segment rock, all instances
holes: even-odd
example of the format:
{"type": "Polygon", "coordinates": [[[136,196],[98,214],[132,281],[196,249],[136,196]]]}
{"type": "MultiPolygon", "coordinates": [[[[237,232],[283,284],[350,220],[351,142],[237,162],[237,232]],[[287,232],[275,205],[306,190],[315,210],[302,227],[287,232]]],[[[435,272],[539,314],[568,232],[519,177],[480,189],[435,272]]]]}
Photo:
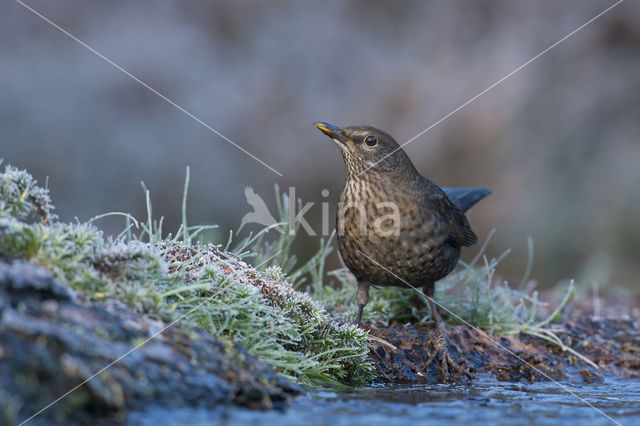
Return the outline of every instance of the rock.
{"type": "Polygon", "coordinates": [[[58,282],[48,270],[22,261],[15,261],[11,263],[0,262],[0,294],[11,294],[11,302],[17,302],[23,299],[34,297],[41,300],[49,299],[58,300],[71,300],[73,292],[65,286],[58,282]]]}
{"type": "Polygon", "coordinates": [[[172,326],[146,317],[115,301],[84,303],[46,270],[24,262],[15,261],[11,263],[0,261],[0,418],[9,423],[23,421],[53,403],[36,417],[40,420],[62,422],[92,420],[98,418],[121,419],[128,409],[142,409],[151,403],[167,406],[233,404],[262,409],[285,406],[301,390],[237,345],[227,348],[203,329],[178,323],[172,326]]]}

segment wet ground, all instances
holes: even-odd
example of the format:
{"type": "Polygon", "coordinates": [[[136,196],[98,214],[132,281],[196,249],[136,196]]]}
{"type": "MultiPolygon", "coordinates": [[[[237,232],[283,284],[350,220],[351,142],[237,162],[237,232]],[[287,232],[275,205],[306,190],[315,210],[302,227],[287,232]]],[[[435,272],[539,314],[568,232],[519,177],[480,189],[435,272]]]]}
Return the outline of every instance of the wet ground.
{"type": "Polygon", "coordinates": [[[618,424],[640,424],[640,322],[632,320],[583,319],[553,326],[557,336],[566,344],[578,349],[595,364],[590,365],[553,344],[534,336],[523,334],[495,337],[464,326],[446,327],[446,334],[451,354],[472,373],[473,380],[462,380],[456,384],[434,384],[441,381],[435,367],[429,363],[429,355],[433,349],[433,326],[429,324],[412,324],[381,328],[368,324],[368,330],[378,339],[371,342],[372,359],[386,384],[352,390],[348,392],[314,391],[299,397],[284,411],[254,411],[228,406],[215,409],[171,409],[153,407],[144,412],[131,413],[126,420],[129,425],[183,424],[198,425],[212,424],[233,425],[239,424],[262,425],[346,425],[387,426],[411,424],[466,425],[474,424],[539,425],[576,424],[595,425],[618,424]]]}
{"type": "MultiPolygon", "coordinates": [[[[497,336],[462,325],[447,327],[443,330],[448,342],[449,353],[458,365],[465,368],[473,380],[486,380],[520,382],[533,382],[553,380],[564,380],[576,384],[599,382],[607,378],[640,380],[640,321],[628,319],[609,319],[584,317],[578,320],[569,320],[562,324],[555,324],[547,329],[537,329],[537,333],[551,333],[569,348],[573,348],[586,358],[582,359],[555,344],[534,335],[522,333],[497,336]]],[[[425,323],[380,327],[370,324],[363,324],[377,340],[373,340],[371,348],[372,359],[380,376],[388,382],[397,384],[442,383],[442,377],[438,370],[437,358],[433,361],[435,335],[433,325],[425,323]]],[[[449,378],[455,381],[464,381],[465,377],[459,374],[449,378]]]]}
{"type": "Polygon", "coordinates": [[[569,424],[573,425],[640,424],[640,382],[636,380],[610,380],[595,384],[575,386],[568,383],[542,382],[530,384],[502,382],[477,382],[471,385],[422,385],[369,387],[346,393],[339,393],[331,391],[317,391],[298,398],[286,411],[272,411],[264,412],[238,408],[226,407],[213,410],[199,409],[167,409],[156,407],[144,412],[133,413],[126,419],[129,425],[185,424],[196,425],[220,424],[225,425],[249,424],[254,425],[385,425],[427,424],[450,425],[471,424],[546,425],[569,424]]]}

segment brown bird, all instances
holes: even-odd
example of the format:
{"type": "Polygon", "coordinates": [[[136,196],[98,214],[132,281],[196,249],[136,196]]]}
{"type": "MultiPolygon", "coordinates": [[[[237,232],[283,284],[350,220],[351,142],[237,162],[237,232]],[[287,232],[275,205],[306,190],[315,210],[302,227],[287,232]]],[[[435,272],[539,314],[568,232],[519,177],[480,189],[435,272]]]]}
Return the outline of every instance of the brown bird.
{"type": "Polygon", "coordinates": [[[458,372],[464,371],[450,358],[433,299],[435,282],[447,276],[455,267],[460,257],[461,247],[474,245],[478,241],[463,212],[492,192],[485,188],[441,188],[420,174],[399,144],[386,132],[367,126],[353,126],[341,128],[325,122],[316,122],[315,126],[337,143],[341,150],[346,168],[346,185],[338,204],[337,221],[338,247],[343,260],[358,281],[357,301],[359,306],[357,321],[360,325],[363,309],[369,300],[369,286],[394,286],[410,288],[421,287],[428,300],[436,330],[436,352],[430,359],[440,356],[441,364],[438,369],[445,382],[448,378],[450,368],[458,372]]]}

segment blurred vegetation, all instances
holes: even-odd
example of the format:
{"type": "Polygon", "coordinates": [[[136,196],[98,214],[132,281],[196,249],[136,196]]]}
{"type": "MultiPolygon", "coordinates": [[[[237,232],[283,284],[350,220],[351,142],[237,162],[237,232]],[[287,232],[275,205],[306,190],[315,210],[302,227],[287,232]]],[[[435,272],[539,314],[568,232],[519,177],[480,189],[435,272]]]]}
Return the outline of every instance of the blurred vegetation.
{"type": "MultiPolygon", "coordinates": [[[[229,0],[143,3],[69,0],[50,2],[38,0],[30,5],[285,175],[280,178],[16,3],[9,4],[0,16],[0,57],[8,66],[0,67],[2,94],[0,101],[0,156],[27,169],[41,180],[56,175],[54,194],[62,221],[86,220],[101,212],[119,209],[143,217],[146,203],[133,183],[144,179],[154,194],[154,208],[168,229],[176,229],[182,220],[175,194],[180,192],[184,167],[191,164],[194,180],[189,215],[194,224],[216,222],[224,229],[236,228],[246,206],[242,190],[249,184],[266,200],[276,181],[284,188],[295,185],[298,197],[317,202],[306,217],[317,231],[322,219],[320,202],[328,201],[332,215],[343,184],[343,166],[334,146],[310,125],[321,119],[341,125],[370,124],[384,129],[404,142],[613,4],[602,0],[476,1],[350,1],[260,3],[229,0]]],[[[571,276],[580,276],[579,285],[635,288],[640,271],[640,168],[636,165],[640,155],[640,2],[624,2],[406,147],[419,170],[437,183],[448,186],[482,185],[493,189],[493,195],[472,210],[471,224],[479,236],[487,235],[497,222],[501,224],[486,255],[500,257],[493,247],[512,247],[514,252],[499,265],[503,276],[516,282],[523,268],[528,234],[536,240],[537,258],[533,272],[543,289],[571,276]]],[[[301,235],[293,246],[301,262],[315,254],[317,239],[301,235]]],[[[118,235],[122,224],[113,217],[100,222],[107,235],[118,235]]],[[[328,268],[340,266],[332,255],[328,268]]]]}

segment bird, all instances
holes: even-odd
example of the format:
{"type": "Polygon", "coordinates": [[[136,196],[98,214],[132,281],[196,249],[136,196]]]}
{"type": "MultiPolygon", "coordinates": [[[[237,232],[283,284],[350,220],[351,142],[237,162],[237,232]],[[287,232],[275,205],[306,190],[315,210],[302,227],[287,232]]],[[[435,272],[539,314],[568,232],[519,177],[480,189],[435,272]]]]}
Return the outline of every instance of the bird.
{"type": "Polygon", "coordinates": [[[247,202],[253,209],[253,211],[245,214],[238,229],[237,233],[239,233],[244,226],[249,223],[256,223],[266,227],[270,227],[277,223],[263,199],[255,192],[251,186],[247,186],[245,189],[245,195],[247,202]]]}
{"type": "Polygon", "coordinates": [[[374,286],[393,286],[417,289],[421,287],[427,299],[435,326],[435,351],[430,360],[440,357],[439,371],[443,381],[447,381],[451,372],[469,374],[457,365],[448,352],[447,343],[433,299],[436,282],[451,273],[459,260],[462,248],[474,245],[478,241],[464,213],[472,206],[492,192],[487,187],[453,188],[440,187],[419,173],[406,153],[393,137],[386,132],[370,126],[339,127],[326,122],[315,122],[315,126],[339,146],[344,160],[346,171],[346,183],[338,204],[336,223],[338,249],[344,263],[356,278],[358,285],[357,297],[358,309],[356,324],[360,326],[363,310],[369,299],[369,287],[374,286]]]}

